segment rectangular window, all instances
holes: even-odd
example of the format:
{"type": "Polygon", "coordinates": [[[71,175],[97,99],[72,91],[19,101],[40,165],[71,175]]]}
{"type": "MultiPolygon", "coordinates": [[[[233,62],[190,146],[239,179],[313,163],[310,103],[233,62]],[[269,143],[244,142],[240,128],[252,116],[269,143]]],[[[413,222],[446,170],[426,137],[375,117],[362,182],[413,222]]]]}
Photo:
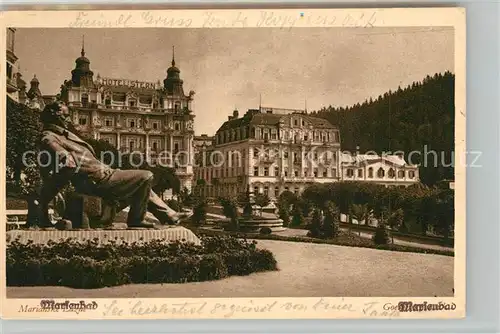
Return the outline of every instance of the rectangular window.
{"type": "Polygon", "coordinates": [[[83,125],[81,126],[87,125],[87,118],[85,117],[80,117],[79,120],[79,125],[83,125]]]}
{"type": "Polygon", "coordinates": [[[325,169],[323,172],[323,177],[327,178],[325,177],[327,177],[327,172],[325,169]]]}
{"type": "Polygon", "coordinates": [[[254,167],[254,176],[259,176],[259,168],[258,167],[254,167]]]}
{"type": "Polygon", "coordinates": [[[279,168],[277,167],[275,167],[274,171],[274,175],[277,176],[279,176],[279,168]]]}
{"type": "Polygon", "coordinates": [[[362,169],[358,169],[358,177],[363,177],[363,170],[362,169]]]}
{"type": "Polygon", "coordinates": [[[264,170],[264,176],[269,176],[269,171],[268,167],[265,167],[264,170]]]}

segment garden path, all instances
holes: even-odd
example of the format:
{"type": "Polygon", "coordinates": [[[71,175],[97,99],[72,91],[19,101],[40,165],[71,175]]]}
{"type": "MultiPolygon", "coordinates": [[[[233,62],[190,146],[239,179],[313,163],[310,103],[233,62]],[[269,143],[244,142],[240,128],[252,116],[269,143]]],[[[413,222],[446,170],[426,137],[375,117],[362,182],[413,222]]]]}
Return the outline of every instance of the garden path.
{"type": "Polygon", "coordinates": [[[242,277],[232,277],[217,281],[179,284],[140,284],[89,290],[82,290],[63,287],[7,287],[7,298],[43,298],[47,296],[54,298],[171,298],[204,297],[350,297],[452,296],[454,265],[454,258],[438,255],[397,252],[331,245],[267,240],[259,240],[258,245],[273,252],[278,262],[279,271],[258,273],[242,277]]]}

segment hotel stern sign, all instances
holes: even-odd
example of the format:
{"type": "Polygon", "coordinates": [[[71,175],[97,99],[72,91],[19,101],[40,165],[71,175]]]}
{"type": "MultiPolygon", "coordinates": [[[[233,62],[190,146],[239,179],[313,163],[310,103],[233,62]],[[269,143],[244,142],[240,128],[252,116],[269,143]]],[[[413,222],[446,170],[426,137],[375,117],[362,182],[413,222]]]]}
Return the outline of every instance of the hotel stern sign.
{"type": "Polygon", "coordinates": [[[134,80],[124,79],[108,78],[104,78],[100,77],[102,78],[97,78],[97,83],[102,86],[113,87],[126,87],[130,88],[149,89],[159,89],[161,88],[159,83],[150,82],[134,80]]]}

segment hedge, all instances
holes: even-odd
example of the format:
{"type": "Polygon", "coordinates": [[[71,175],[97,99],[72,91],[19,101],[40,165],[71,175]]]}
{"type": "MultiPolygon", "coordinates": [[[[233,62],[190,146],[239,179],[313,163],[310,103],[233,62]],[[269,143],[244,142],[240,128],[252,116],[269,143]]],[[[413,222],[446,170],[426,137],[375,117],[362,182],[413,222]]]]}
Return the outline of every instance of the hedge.
{"type": "Polygon", "coordinates": [[[75,288],[97,288],[127,284],[154,283],[172,283],[195,282],[220,279],[235,275],[246,275],[257,272],[277,270],[277,263],[272,253],[264,249],[257,249],[255,241],[251,242],[226,236],[201,236],[201,245],[178,241],[169,243],[162,240],[129,243],[112,240],[100,245],[98,239],[83,241],[76,241],[71,238],[57,242],[51,241],[46,244],[20,243],[17,239],[7,246],[7,286],[65,286],[75,288]]]}
{"type": "Polygon", "coordinates": [[[300,242],[320,244],[328,244],[352,247],[369,248],[381,250],[430,254],[434,254],[454,257],[454,251],[450,250],[430,249],[410,246],[406,246],[395,244],[378,245],[374,244],[372,240],[358,236],[353,233],[349,233],[345,231],[340,231],[338,236],[333,239],[323,239],[298,236],[284,236],[273,234],[247,234],[239,232],[233,232],[203,229],[189,228],[198,235],[203,236],[228,235],[245,240],[245,239],[266,240],[271,240],[295,242],[300,242]]]}

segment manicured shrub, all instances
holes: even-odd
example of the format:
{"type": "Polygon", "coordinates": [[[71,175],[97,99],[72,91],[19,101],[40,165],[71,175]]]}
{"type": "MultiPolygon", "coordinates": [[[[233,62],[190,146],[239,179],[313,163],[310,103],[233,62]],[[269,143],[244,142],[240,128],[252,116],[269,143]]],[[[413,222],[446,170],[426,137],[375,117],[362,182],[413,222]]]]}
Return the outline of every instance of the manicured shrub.
{"type": "Polygon", "coordinates": [[[213,236],[226,235],[228,234],[237,238],[243,238],[250,237],[253,239],[286,241],[293,242],[300,242],[320,244],[329,244],[352,247],[368,248],[391,251],[431,254],[437,254],[447,256],[454,256],[454,250],[447,250],[423,248],[414,246],[406,246],[395,244],[385,244],[377,245],[371,240],[346,231],[339,231],[336,237],[331,239],[324,239],[300,236],[285,236],[274,234],[269,235],[255,234],[248,235],[240,232],[231,232],[212,230],[200,230],[195,232],[200,235],[213,236]]]}
{"type": "Polygon", "coordinates": [[[192,219],[193,223],[197,225],[201,225],[205,223],[206,222],[207,212],[207,207],[208,207],[207,203],[205,199],[200,199],[195,205],[193,209],[193,214],[192,219]]]}
{"type": "Polygon", "coordinates": [[[259,234],[262,234],[267,235],[272,233],[272,232],[271,228],[267,227],[262,227],[264,228],[261,228],[259,232],[261,233],[259,234]]]}
{"type": "Polygon", "coordinates": [[[373,242],[377,245],[384,245],[389,244],[390,240],[388,231],[387,230],[386,225],[382,223],[380,223],[377,227],[373,236],[373,242]]]}
{"type": "Polygon", "coordinates": [[[293,206],[292,213],[292,217],[291,226],[300,226],[304,221],[303,213],[301,209],[298,204],[294,204],[293,206]]]}
{"type": "Polygon", "coordinates": [[[24,244],[14,240],[7,246],[7,285],[12,286],[33,286],[56,285],[77,288],[97,288],[134,283],[180,283],[221,279],[233,275],[247,275],[251,273],[277,269],[277,264],[272,253],[265,250],[257,249],[256,243],[225,236],[201,236],[201,245],[177,241],[168,243],[162,240],[129,243],[113,240],[100,244],[98,239],[80,242],[70,239],[40,245],[29,242],[24,244]]]}

